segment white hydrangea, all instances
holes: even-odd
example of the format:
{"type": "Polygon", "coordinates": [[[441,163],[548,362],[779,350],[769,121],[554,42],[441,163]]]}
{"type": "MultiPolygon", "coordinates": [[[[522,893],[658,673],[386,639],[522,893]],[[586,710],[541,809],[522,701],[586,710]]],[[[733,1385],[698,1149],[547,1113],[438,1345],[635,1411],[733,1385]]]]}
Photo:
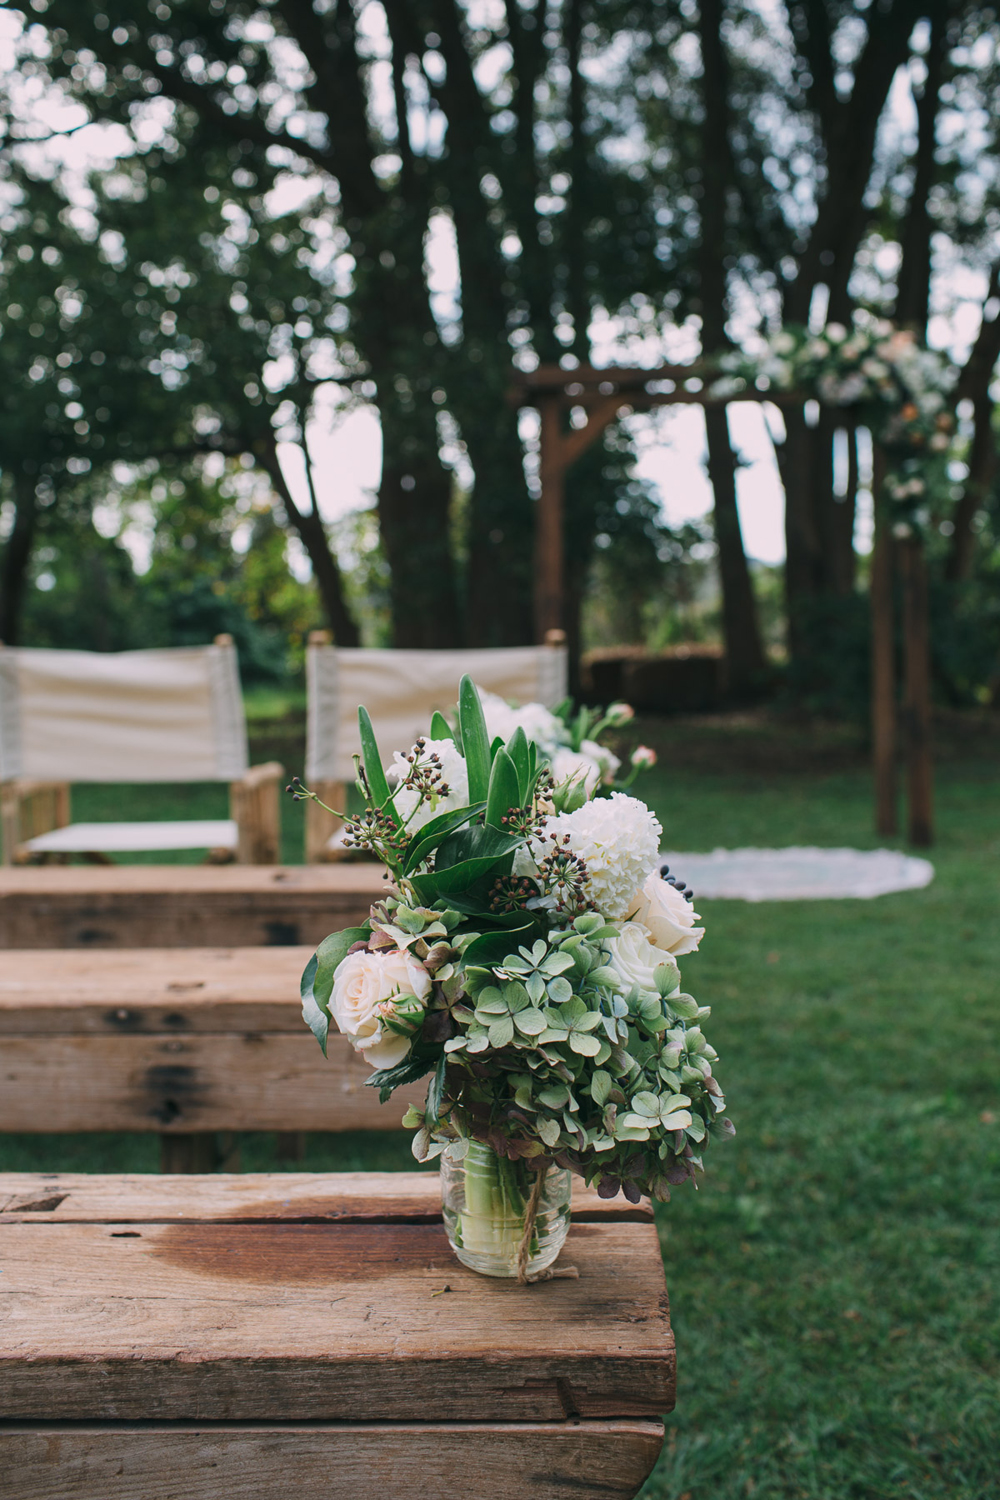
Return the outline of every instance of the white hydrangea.
{"type": "MultiPolygon", "coordinates": [[[[639,799],[620,793],[614,793],[609,797],[589,801],[574,812],[560,814],[545,820],[543,833],[561,838],[568,833],[571,851],[585,861],[590,878],[589,894],[601,912],[611,919],[624,919],[634,904],[635,893],[657,865],[662,828],[653,813],[639,799]]],[[[537,860],[553,847],[549,840],[532,841],[532,852],[537,860]]]]}
{"type": "MultiPolygon", "coordinates": [[[[425,764],[432,754],[436,754],[441,763],[442,782],[448,787],[448,795],[427,798],[406,825],[408,834],[417,831],[432,819],[446,812],[468,806],[469,800],[466,761],[451,738],[442,740],[425,740],[421,756],[421,764],[425,764]]],[[[419,793],[414,789],[405,788],[393,794],[393,803],[401,818],[407,820],[417,805],[419,793]]],[[[411,769],[404,753],[396,752],[387,775],[391,786],[400,783],[411,769]]]]}

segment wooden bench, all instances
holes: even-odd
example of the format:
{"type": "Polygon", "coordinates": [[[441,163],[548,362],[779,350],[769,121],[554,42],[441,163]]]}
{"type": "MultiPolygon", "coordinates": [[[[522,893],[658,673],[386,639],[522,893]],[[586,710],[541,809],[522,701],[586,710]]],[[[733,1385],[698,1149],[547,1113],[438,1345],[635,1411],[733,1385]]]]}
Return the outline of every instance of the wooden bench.
{"type": "Polygon", "coordinates": [[[604,1202],[581,1187],[563,1260],[576,1266],[580,1277],[525,1287],[475,1275],[451,1256],[441,1224],[436,1173],[186,1178],[0,1175],[0,1303],[5,1315],[0,1361],[0,1473],[15,1500],[221,1500],[228,1496],[278,1500],[392,1500],[407,1493],[431,1500],[571,1500],[634,1496],[656,1460],[662,1441],[662,1417],[674,1401],[674,1350],[658,1239],[648,1209],[604,1202]]]}
{"type": "Polygon", "coordinates": [[[364,919],[384,887],[381,868],[373,864],[347,864],[339,866],[207,866],[19,867],[0,869],[0,948],[80,948],[195,947],[306,944],[315,947],[329,932],[364,919]]]}
{"type": "Polygon", "coordinates": [[[398,1128],[407,1102],[423,1102],[423,1084],[397,1093],[385,1107],[365,1082],[372,1070],[339,1034],[331,1033],[327,1060],[300,1018],[299,979],[312,950],[308,947],[109,950],[101,952],[11,950],[0,961],[0,1132],[155,1131],[161,1135],[164,1171],[211,1170],[221,1159],[216,1133],[271,1129],[283,1133],[398,1128]]]}

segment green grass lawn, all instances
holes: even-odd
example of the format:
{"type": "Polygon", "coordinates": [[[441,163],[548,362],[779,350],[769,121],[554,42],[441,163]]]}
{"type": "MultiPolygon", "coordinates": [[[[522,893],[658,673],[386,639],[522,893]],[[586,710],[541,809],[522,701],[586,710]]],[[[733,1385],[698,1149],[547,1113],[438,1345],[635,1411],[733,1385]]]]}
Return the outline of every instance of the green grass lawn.
{"type": "MultiPolygon", "coordinates": [[[[709,1025],[738,1138],[712,1148],[702,1189],[679,1191],[659,1218],[678,1345],[679,1389],[663,1457],[644,1494],[656,1500],[996,1500],[1000,1492],[1000,783],[995,764],[951,762],[938,777],[937,878],[928,889],[866,902],[700,903],[708,930],[702,953],[682,961],[686,985],[714,1011],[709,1025]]],[[[667,737],[660,765],[638,789],[655,805],[672,848],[802,843],[872,845],[870,784],[866,772],[700,771],[671,751],[667,737]]],[[[133,1136],[46,1140],[0,1139],[0,1167],[156,1170],[156,1143],[133,1136]]],[[[311,1139],[306,1167],[312,1169],[410,1166],[405,1139],[392,1136],[311,1139]]],[[[273,1141],[260,1135],[244,1145],[244,1167],[273,1167],[273,1141]]]]}

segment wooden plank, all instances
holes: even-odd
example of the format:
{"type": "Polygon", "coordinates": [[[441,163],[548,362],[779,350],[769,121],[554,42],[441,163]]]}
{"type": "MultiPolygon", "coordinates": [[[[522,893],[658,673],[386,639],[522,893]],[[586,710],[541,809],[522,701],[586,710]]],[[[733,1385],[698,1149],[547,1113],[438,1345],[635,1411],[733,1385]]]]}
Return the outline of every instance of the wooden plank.
{"type": "Polygon", "coordinates": [[[289,1020],[298,1019],[298,1031],[171,1035],[4,1035],[0,1044],[0,1131],[49,1133],[106,1130],[197,1132],[203,1131],[397,1129],[408,1102],[422,1104],[427,1084],[408,1085],[382,1106],[376,1090],[365,1086],[372,1069],[341,1035],[331,1035],[327,1059],[301,1020],[298,1002],[288,1001],[289,1020]]]}
{"type": "Polygon", "coordinates": [[[0,966],[0,1034],[107,1037],[146,1034],[184,1037],[192,1033],[303,1032],[299,991],[301,973],[314,950],[304,947],[189,949],[153,948],[93,952],[16,950],[6,953],[0,966]]]}
{"type": "Polygon", "coordinates": [[[0,1430],[0,1471],[8,1476],[18,1500],[178,1500],[218,1500],[222,1495],[253,1496],[255,1500],[287,1500],[291,1482],[298,1500],[382,1500],[410,1490],[425,1500],[453,1500],[458,1490],[468,1500],[579,1500],[581,1491],[595,1500],[633,1497],[654,1465],[664,1437],[661,1422],[625,1421],[460,1424],[454,1423],[355,1425],[209,1427],[192,1423],[100,1426],[59,1424],[35,1430],[19,1425],[0,1430]]]}
{"type": "Polygon", "coordinates": [[[326,866],[203,866],[21,867],[0,869],[0,948],[75,948],[190,947],[306,944],[314,948],[329,932],[362,920],[385,887],[381,868],[373,864],[352,863],[326,866]]]}
{"type": "MultiPolygon", "coordinates": [[[[437,1222],[440,1218],[439,1174],[436,1166],[404,1173],[269,1173],[191,1176],[180,1179],[155,1175],[0,1173],[0,1223],[164,1223],[195,1220],[208,1223],[256,1223],[271,1220],[307,1223],[340,1222],[437,1222]]],[[[622,1196],[607,1201],[574,1176],[572,1210],[578,1222],[610,1221],[651,1223],[653,1216],[649,1202],[632,1205],[622,1196]]]]}
{"type": "Polygon", "coordinates": [[[473,1411],[480,1421],[534,1421],[657,1416],[673,1407],[674,1349],[658,1239],[652,1224],[606,1223],[572,1225],[563,1257],[580,1275],[530,1287],[476,1275],[454,1260],[440,1225],[412,1223],[348,1224],[288,1223],[226,1224],[192,1221],[134,1228],[114,1224],[12,1223],[2,1226],[4,1334],[0,1360],[0,1407],[8,1420],[274,1420],[341,1420],[434,1421],[473,1411]]]}

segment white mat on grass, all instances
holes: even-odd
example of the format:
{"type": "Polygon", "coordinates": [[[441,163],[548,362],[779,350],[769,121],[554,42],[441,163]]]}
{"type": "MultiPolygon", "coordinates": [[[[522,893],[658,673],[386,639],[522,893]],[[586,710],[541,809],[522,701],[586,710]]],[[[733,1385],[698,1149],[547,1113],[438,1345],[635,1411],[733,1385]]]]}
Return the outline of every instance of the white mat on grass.
{"type": "Polygon", "coordinates": [[[697,899],[736,899],[754,902],[814,899],[870,898],[897,891],[922,888],[932,881],[935,869],[929,861],[887,849],[864,851],[847,848],[791,847],[780,849],[753,848],[717,849],[709,853],[664,852],[661,859],[669,865],[671,875],[685,882],[697,899]]]}

